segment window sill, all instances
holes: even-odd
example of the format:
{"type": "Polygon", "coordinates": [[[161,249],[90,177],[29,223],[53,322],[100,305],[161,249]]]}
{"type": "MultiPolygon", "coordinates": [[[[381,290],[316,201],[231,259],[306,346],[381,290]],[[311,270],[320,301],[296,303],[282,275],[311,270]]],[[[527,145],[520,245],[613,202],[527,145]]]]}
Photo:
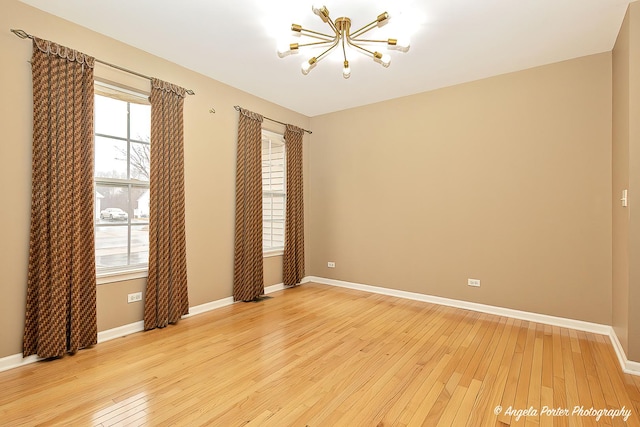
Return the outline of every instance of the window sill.
{"type": "Polygon", "coordinates": [[[280,250],[276,250],[264,251],[263,254],[263,258],[273,257],[277,256],[281,256],[284,254],[284,250],[282,249],[278,249],[280,250]]]}
{"type": "Polygon", "coordinates": [[[106,272],[102,272],[97,274],[97,283],[98,285],[129,280],[144,278],[148,277],[148,270],[146,267],[142,269],[114,271],[106,272]]]}

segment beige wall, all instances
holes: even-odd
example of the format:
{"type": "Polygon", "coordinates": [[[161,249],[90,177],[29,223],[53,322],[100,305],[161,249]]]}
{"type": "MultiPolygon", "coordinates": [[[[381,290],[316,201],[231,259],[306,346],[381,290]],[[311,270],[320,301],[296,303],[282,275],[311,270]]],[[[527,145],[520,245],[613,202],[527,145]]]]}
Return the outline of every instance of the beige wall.
{"type": "Polygon", "coordinates": [[[612,242],[611,219],[611,53],[604,53],[372,105],[311,118],[314,131],[309,149],[311,268],[312,275],[517,309],[611,325],[611,250],[612,242]],[[481,279],[481,288],[467,287],[467,278],[481,279]],[[327,269],[327,261],[336,261],[336,269],[327,269]]]}
{"type": "Polygon", "coordinates": [[[613,136],[612,140],[613,166],[612,185],[613,195],[613,326],[629,360],[640,361],[640,265],[637,261],[640,256],[640,209],[635,208],[640,204],[640,118],[640,3],[636,2],[630,4],[613,51],[613,136]],[[624,188],[629,190],[629,208],[621,207],[619,199],[624,188]]]}
{"type": "Polygon", "coordinates": [[[629,291],[628,302],[629,308],[628,331],[628,359],[640,362],[640,261],[640,208],[640,159],[640,24],[640,3],[634,2],[629,5],[627,18],[629,22],[629,90],[628,100],[629,104],[629,138],[628,142],[629,154],[629,195],[630,199],[629,218],[629,291]]]}
{"type": "MultiPolygon", "coordinates": [[[[185,103],[185,157],[187,249],[190,305],[194,306],[232,296],[235,157],[237,125],[237,113],[232,106],[237,104],[265,115],[306,128],[310,125],[307,117],[283,108],[146,53],[25,5],[16,0],[3,0],[0,16],[0,50],[3,64],[0,68],[0,117],[3,136],[0,145],[0,182],[2,182],[0,264],[2,274],[0,306],[0,358],[20,353],[24,316],[28,246],[30,201],[31,121],[31,76],[28,61],[31,55],[31,43],[19,39],[9,32],[9,28],[20,28],[35,35],[67,45],[107,61],[193,89],[197,96],[188,97],[185,103]],[[210,107],[216,108],[217,114],[209,114],[210,107]]],[[[143,319],[141,303],[126,304],[126,293],[144,290],[145,280],[134,280],[98,286],[98,322],[100,331],[143,319]]],[[[265,285],[281,283],[281,256],[265,260],[265,285]]],[[[145,80],[132,82],[129,75],[107,71],[103,68],[96,68],[96,74],[109,73],[108,77],[132,86],[149,85],[145,80]]],[[[282,132],[282,126],[265,122],[265,127],[282,132]]]]}
{"type": "MultiPolygon", "coordinates": [[[[2,183],[0,265],[2,298],[0,302],[0,358],[20,352],[25,302],[30,200],[31,116],[30,43],[16,38],[7,29],[18,28],[70,46],[97,57],[196,90],[185,102],[185,164],[187,211],[187,241],[190,306],[230,297],[232,284],[235,153],[237,114],[232,106],[238,104],[262,114],[315,130],[311,137],[305,136],[305,187],[307,274],[613,325],[632,360],[640,360],[640,264],[628,261],[640,252],[640,212],[618,208],[619,189],[628,182],[632,207],[635,188],[640,195],[640,122],[627,119],[640,116],[640,78],[628,79],[639,66],[640,6],[633,2],[615,52],[591,56],[313,118],[308,118],[12,0],[4,0],[0,17],[0,49],[4,60],[0,72],[0,114],[4,140],[0,146],[0,179],[2,183]],[[467,278],[482,279],[481,288],[467,287],[467,278]],[[326,261],[336,261],[336,269],[327,269],[326,261]]],[[[98,286],[98,322],[100,331],[142,320],[142,304],[126,304],[126,293],[144,290],[145,280],[141,279],[98,286]]],[[[281,257],[265,258],[265,285],[281,283],[281,257]]],[[[144,87],[147,83],[101,67],[95,73],[131,86],[144,87]]],[[[264,122],[267,128],[281,132],[281,127],[264,122]]]]}
{"type": "Polygon", "coordinates": [[[613,62],[613,122],[612,145],[612,192],[613,250],[612,254],[613,278],[612,282],[613,326],[617,336],[624,349],[628,354],[629,290],[629,217],[630,209],[621,206],[620,200],[623,190],[629,188],[629,61],[630,10],[628,11],[620,31],[612,54],[613,62]]]}

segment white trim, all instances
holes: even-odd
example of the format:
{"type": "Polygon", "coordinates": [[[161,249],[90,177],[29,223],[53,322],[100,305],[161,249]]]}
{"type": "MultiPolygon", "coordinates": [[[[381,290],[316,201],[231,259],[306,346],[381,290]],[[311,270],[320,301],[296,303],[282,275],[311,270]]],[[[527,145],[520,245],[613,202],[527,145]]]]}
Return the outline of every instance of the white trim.
{"type": "Polygon", "coordinates": [[[276,249],[265,251],[263,253],[263,258],[265,258],[277,256],[283,256],[284,252],[284,249],[280,248],[282,249],[276,249]]]}
{"type": "MultiPolygon", "coordinates": [[[[94,86],[96,85],[104,87],[115,91],[124,93],[138,98],[142,101],[147,105],[150,105],[149,99],[150,93],[143,93],[142,91],[129,89],[124,87],[120,85],[114,84],[105,79],[100,78],[94,76],[94,86]]],[[[105,95],[101,95],[101,96],[109,97],[105,95]]]]}
{"type": "MultiPolygon", "coordinates": [[[[144,320],[135,322],[99,332],[97,336],[97,342],[100,343],[130,335],[144,330],[144,320]]],[[[26,365],[36,362],[43,359],[36,356],[31,356],[24,358],[21,353],[0,358],[0,372],[26,365]]],[[[187,318],[233,304],[233,296],[221,299],[189,308],[190,313],[181,318],[187,318]]],[[[265,287],[265,294],[267,294],[285,289],[283,283],[278,284],[265,287]]]]}
{"type": "Polygon", "coordinates": [[[22,354],[18,354],[12,355],[0,358],[0,372],[27,365],[43,359],[34,355],[23,358],[22,354]]]}
{"type": "Polygon", "coordinates": [[[639,376],[640,376],[640,363],[638,362],[631,361],[627,360],[625,364],[625,368],[623,368],[623,371],[628,374],[639,376]]]}
{"type": "Polygon", "coordinates": [[[626,354],[613,328],[612,327],[609,336],[613,347],[619,362],[623,371],[628,374],[640,376],[640,363],[633,361],[629,361],[626,356],[626,354]]]}
{"type": "Polygon", "coordinates": [[[283,283],[279,283],[279,284],[272,285],[267,287],[265,287],[265,295],[268,294],[278,291],[286,289],[283,283]]]}
{"type": "Polygon", "coordinates": [[[541,314],[476,303],[392,289],[313,276],[306,276],[301,283],[311,282],[379,294],[425,302],[496,315],[578,330],[608,336],[623,371],[628,374],[640,376],[640,363],[628,360],[612,326],[541,314]]]}
{"type": "Polygon", "coordinates": [[[187,318],[210,311],[223,307],[234,304],[233,297],[228,297],[222,299],[203,304],[189,308],[189,313],[181,317],[183,318],[187,318]]]}
{"type": "Polygon", "coordinates": [[[146,265],[144,268],[121,271],[115,271],[101,272],[97,274],[97,285],[129,280],[144,278],[148,278],[148,268],[146,265]]]}
{"type": "MultiPolygon", "coordinates": [[[[312,276],[308,276],[302,279],[301,284],[312,282],[316,283],[402,298],[442,305],[524,320],[604,335],[608,336],[624,373],[640,376],[640,363],[628,360],[620,342],[612,326],[510,309],[482,304],[386,288],[312,276]]],[[[144,321],[139,321],[97,333],[99,343],[126,336],[144,330],[144,321]]],[[[42,359],[35,356],[23,358],[21,354],[18,354],[0,358],[0,372],[33,363],[42,359]]],[[[233,296],[195,306],[190,308],[190,313],[182,317],[187,318],[233,304],[233,296]]],[[[264,288],[266,294],[286,289],[281,283],[264,288]]]]}
{"type": "MultiPolygon", "coordinates": [[[[234,303],[233,297],[227,297],[222,299],[199,305],[198,306],[190,307],[189,314],[183,316],[182,318],[187,318],[223,307],[231,305],[234,303]]],[[[284,289],[285,289],[283,283],[282,283],[266,287],[265,288],[265,294],[267,294],[284,289]]]]}
{"type": "Polygon", "coordinates": [[[98,332],[97,341],[99,343],[105,342],[114,339],[124,337],[131,334],[145,330],[144,329],[144,321],[139,321],[132,323],[128,324],[100,332],[98,332]]]}
{"type": "Polygon", "coordinates": [[[401,298],[454,307],[468,310],[513,318],[523,320],[530,321],[605,335],[609,335],[610,326],[540,314],[493,306],[465,301],[446,298],[380,287],[336,280],[317,277],[310,277],[308,281],[339,287],[358,290],[401,298]]]}

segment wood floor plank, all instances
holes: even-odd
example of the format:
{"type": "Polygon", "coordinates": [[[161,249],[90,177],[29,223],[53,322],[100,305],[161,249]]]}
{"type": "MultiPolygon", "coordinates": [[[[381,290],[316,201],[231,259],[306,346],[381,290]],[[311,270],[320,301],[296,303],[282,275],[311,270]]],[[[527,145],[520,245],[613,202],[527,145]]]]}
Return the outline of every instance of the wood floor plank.
{"type": "Polygon", "coordinates": [[[507,414],[506,410],[514,405],[518,382],[524,354],[524,350],[528,326],[528,322],[522,322],[518,332],[518,335],[513,355],[510,362],[508,374],[501,402],[498,404],[503,410],[497,414],[496,425],[510,425],[511,421],[511,416],[507,414]]]}
{"type": "MultiPolygon", "coordinates": [[[[544,340],[543,325],[537,325],[535,335],[532,360],[531,365],[530,377],[526,408],[542,408],[540,403],[541,399],[542,378],[543,362],[543,344],[544,340]]],[[[533,417],[528,417],[527,421],[534,421],[533,417]]],[[[536,420],[536,424],[540,419],[536,420]]]]}
{"type": "MultiPolygon", "coordinates": [[[[564,364],[562,348],[562,342],[561,331],[559,327],[553,325],[552,330],[552,343],[553,347],[552,352],[553,374],[553,408],[568,408],[568,405],[566,395],[566,389],[564,369],[564,364]]],[[[561,427],[565,427],[568,426],[568,419],[564,417],[558,417],[554,419],[554,425],[561,427]]]]}
{"type": "MultiPolygon", "coordinates": [[[[489,359],[488,364],[482,363],[474,375],[474,379],[480,381],[480,387],[478,391],[478,395],[475,401],[466,425],[471,426],[480,426],[485,415],[485,410],[491,398],[493,390],[497,385],[500,364],[509,340],[511,330],[513,326],[513,319],[502,318],[500,321],[499,333],[498,330],[495,335],[500,335],[497,344],[492,348],[496,349],[485,359],[489,359]]],[[[493,403],[499,400],[494,398],[493,403]]]]}
{"type": "MultiPolygon", "coordinates": [[[[502,413],[496,413],[493,409],[499,406],[503,406],[505,401],[504,395],[512,361],[514,356],[517,342],[519,335],[521,321],[510,319],[513,325],[510,332],[507,344],[500,360],[496,359],[497,373],[488,376],[482,383],[489,388],[488,396],[482,405],[477,407],[475,411],[478,415],[474,418],[471,418],[468,423],[468,427],[474,427],[480,425],[485,426],[493,426],[496,424],[498,417],[502,413]]],[[[495,372],[491,368],[490,373],[495,372]]]]}
{"type": "Polygon", "coordinates": [[[203,425],[246,426],[491,426],[525,425],[530,426],[639,426],[640,380],[622,372],[608,337],[573,330],[354,290],[310,283],[272,294],[273,298],[257,303],[240,303],[181,320],[177,325],[113,340],[60,359],[40,362],[0,373],[0,425],[17,426],[51,425],[110,426],[203,425]],[[560,408],[631,409],[630,418],[583,416],[506,415],[507,409],[524,410],[531,406],[540,411],[542,407],[560,408]]]}
{"type": "MultiPolygon", "coordinates": [[[[560,333],[561,333],[563,366],[563,370],[565,377],[566,402],[568,408],[573,408],[580,405],[580,403],[575,367],[573,363],[573,348],[570,336],[569,335],[569,330],[561,328],[560,333]]],[[[583,426],[582,418],[578,417],[571,417],[567,420],[569,421],[569,426],[583,426]]]]}
{"type": "MultiPolygon", "coordinates": [[[[613,409],[608,406],[604,396],[603,387],[599,379],[596,366],[596,362],[593,358],[591,347],[587,334],[581,331],[578,333],[581,350],[582,360],[584,367],[593,405],[594,408],[613,409]]],[[[607,417],[603,417],[598,421],[598,425],[611,426],[613,420],[607,417]]]]}

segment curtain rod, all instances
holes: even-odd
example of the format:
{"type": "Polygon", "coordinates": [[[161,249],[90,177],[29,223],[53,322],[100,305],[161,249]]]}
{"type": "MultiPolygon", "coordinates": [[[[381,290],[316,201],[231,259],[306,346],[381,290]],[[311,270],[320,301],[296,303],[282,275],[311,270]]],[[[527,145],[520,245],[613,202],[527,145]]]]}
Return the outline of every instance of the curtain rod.
{"type": "MultiPolygon", "coordinates": [[[[117,65],[113,64],[94,58],[96,62],[127,73],[143,78],[147,79],[151,81],[152,77],[147,76],[143,74],[133,71],[117,65]]],[[[9,30],[18,37],[22,39],[33,39],[34,37],[33,35],[29,34],[24,31],[20,29],[16,30],[16,29],[9,30]]],[[[186,88],[185,92],[189,95],[195,95],[195,91],[186,88]]]]}
{"type": "MultiPolygon", "coordinates": [[[[263,116],[264,119],[286,126],[288,124],[274,119],[268,118],[270,117],[263,116]]],[[[234,106],[234,107],[236,111],[240,111],[241,107],[237,105],[234,106]]],[[[305,132],[312,134],[312,131],[300,128],[305,132]]]]}

